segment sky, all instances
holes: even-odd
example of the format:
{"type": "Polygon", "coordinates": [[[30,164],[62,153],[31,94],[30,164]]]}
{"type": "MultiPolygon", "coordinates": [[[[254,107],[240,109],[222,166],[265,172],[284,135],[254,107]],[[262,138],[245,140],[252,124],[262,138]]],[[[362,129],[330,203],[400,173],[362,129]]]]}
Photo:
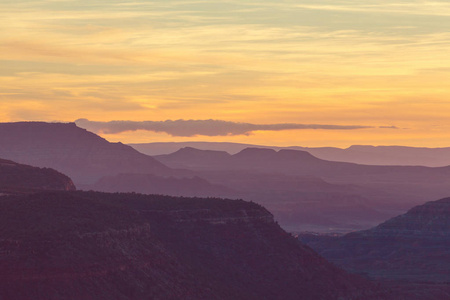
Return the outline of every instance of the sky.
{"type": "Polygon", "coordinates": [[[288,146],[330,146],[345,147],[355,144],[449,147],[450,141],[450,3],[441,1],[368,0],[364,1],[285,0],[131,1],[109,0],[78,1],[66,0],[0,0],[0,122],[32,121],[73,122],[98,133],[110,141],[132,142],[201,141],[219,141],[288,146]]]}

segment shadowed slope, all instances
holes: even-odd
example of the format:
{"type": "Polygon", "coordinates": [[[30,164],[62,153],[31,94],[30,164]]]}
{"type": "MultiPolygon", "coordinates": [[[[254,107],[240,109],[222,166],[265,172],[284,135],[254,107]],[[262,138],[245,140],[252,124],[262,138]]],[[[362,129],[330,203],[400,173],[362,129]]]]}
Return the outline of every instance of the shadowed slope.
{"type": "Polygon", "coordinates": [[[380,299],[372,285],[359,277],[347,274],[335,267],[301,244],[275,224],[270,213],[258,204],[235,200],[188,198],[178,198],[132,194],[110,194],[87,192],[49,193],[32,195],[25,197],[0,197],[0,244],[2,256],[0,263],[0,296],[5,299],[229,299],[380,299]]]}

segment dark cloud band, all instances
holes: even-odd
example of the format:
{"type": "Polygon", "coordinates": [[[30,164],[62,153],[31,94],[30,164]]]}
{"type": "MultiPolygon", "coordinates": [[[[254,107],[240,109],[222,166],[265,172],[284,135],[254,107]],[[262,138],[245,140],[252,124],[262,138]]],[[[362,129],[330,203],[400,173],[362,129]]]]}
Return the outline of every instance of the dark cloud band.
{"type": "Polygon", "coordinates": [[[310,124],[285,123],[275,124],[258,124],[244,123],[216,120],[177,120],[155,121],[143,121],[139,122],[133,121],[116,121],[102,122],[92,121],[85,119],[79,119],[74,122],[81,127],[97,133],[112,134],[129,131],[144,130],[156,132],[163,132],[172,136],[189,137],[198,135],[209,136],[221,136],[248,135],[255,131],[274,131],[306,129],[339,130],[351,130],[369,128],[375,128],[370,126],[350,125],[332,125],[310,124]]]}

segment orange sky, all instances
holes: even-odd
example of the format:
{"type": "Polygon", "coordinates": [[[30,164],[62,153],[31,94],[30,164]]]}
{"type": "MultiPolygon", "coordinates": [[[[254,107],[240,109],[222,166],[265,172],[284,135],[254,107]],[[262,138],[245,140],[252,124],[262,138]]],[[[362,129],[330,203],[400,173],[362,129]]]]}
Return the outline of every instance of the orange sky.
{"type": "Polygon", "coordinates": [[[123,120],[139,121],[200,120],[212,119],[259,124],[291,123],[371,126],[376,128],[348,130],[314,130],[254,131],[251,135],[178,137],[149,131],[126,132],[103,136],[112,141],[137,142],[197,140],[240,142],[273,145],[330,146],[346,147],[353,144],[402,145],[437,147],[450,146],[450,32],[450,4],[442,1],[326,1],[226,1],[97,1],[93,2],[65,0],[19,1],[5,0],[0,3],[0,116],[3,122],[30,120],[70,122],[80,118],[98,121],[123,120]],[[378,128],[395,125],[398,129],[378,128]]]}

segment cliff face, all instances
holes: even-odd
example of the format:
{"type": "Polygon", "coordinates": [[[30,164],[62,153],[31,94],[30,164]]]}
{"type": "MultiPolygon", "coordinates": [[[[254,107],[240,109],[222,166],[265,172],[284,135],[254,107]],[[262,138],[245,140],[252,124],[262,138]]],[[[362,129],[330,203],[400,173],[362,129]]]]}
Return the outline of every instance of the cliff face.
{"type": "Polygon", "coordinates": [[[7,299],[289,299],[379,299],[372,285],[359,277],[347,274],[330,264],[282,230],[273,220],[272,215],[259,205],[238,200],[183,198],[129,194],[111,194],[87,192],[60,192],[0,198],[0,298],[7,299]]]}
{"type": "Polygon", "coordinates": [[[42,190],[75,190],[75,187],[70,178],[54,170],[47,168],[40,168],[19,164],[8,160],[0,159],[0,193],[24,193],[42,190]]]}
{"type": "MultiPolygon", "coordinates": [[[[306,236],[300,238],[326,258],[346,269],[352,271],[366,273],[374,278],[389,279],[397,279],[412,282],[426,282],[441,283],[450,282],[450,197],[436,201],[431,202],[415,207],[404,214],[389,220],[378,226],[369,230],[351,233],[339,238],[306,236]]],[[[450,291],[450,287],[446,288],[450,291]]]]}
{"type": "Polygon", "coordinates": [[[170,173],[170,169],[154,159],[120,143],[111,143],[92,133],[78,127],[73,123],[17,122],[19,123],[0,123],[0,157],[35,166],[53,168],[70,176],[76,184],[90,184],[104,176],[122,173],[150,173],[164,175],[170,173]]]}

